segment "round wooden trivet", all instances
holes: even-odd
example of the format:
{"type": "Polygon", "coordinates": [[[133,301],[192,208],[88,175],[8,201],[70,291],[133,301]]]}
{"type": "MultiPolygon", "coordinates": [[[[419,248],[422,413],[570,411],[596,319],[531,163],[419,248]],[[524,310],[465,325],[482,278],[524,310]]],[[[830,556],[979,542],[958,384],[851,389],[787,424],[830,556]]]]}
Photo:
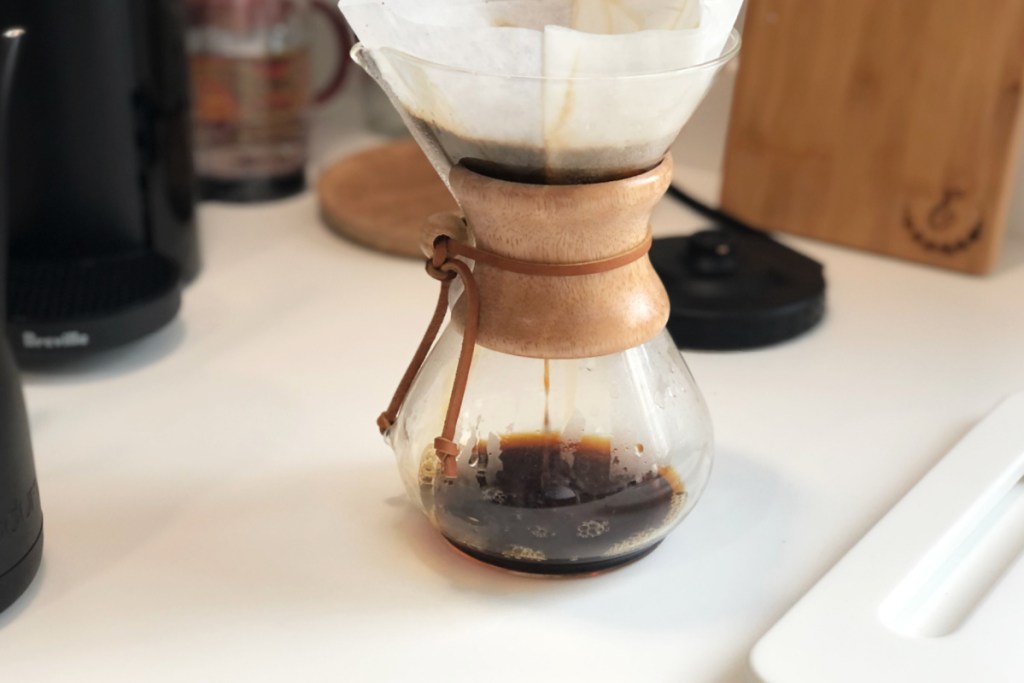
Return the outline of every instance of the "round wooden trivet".
{"type": "Polygon", "coordinates": [[[458,210],[456,203],[417,144],[411,140],[403,140],[365,151],[341,160],[325,170],[318,181],[317,192],[322,219],[331,230],[360,244],[388,253],[423,259],[420,244],[422,229],[428,217],[436,213],[458,210]]]}

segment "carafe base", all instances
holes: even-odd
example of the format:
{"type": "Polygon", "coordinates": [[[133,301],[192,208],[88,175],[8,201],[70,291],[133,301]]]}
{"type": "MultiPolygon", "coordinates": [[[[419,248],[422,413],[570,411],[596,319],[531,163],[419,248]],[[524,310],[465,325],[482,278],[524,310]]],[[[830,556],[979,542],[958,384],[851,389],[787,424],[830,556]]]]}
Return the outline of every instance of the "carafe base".
{"type": "Polygon", "coordinates": [[[445,540],[459,553],[488,566],[519,574],[526,574],[536,576],[552,576],[575,577],[590,576],[617,569],[645,557],[651,553],[660,545],[661,541],[641,550],[618,557],[572,562],[519,560],[480,551],[457,542],[445,536],[445,540]]]}

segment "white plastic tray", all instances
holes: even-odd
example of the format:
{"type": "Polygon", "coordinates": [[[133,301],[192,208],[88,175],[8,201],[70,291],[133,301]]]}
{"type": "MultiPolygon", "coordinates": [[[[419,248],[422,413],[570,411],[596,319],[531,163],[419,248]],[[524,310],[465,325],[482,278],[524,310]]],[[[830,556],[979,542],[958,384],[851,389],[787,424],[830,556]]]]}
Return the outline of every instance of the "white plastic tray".
{"type": "Polygon", "coordinates": [[[1024,476],[1024,392],[1008,399],[955,446],[756,646],[751,655],[752,680],[764,683],[909,683],[1024,682],[1024,476]]]}

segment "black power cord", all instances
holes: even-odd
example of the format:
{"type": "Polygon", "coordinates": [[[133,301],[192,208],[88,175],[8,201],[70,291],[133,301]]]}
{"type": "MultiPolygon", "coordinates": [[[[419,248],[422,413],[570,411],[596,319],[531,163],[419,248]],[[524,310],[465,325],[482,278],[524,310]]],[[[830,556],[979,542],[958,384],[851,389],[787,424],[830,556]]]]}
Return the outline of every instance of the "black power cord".
{"type": "Polygon", "coordinates": [[[724,211],[710,206],[695,197],[674,183],[668,187],[668,194],[694,212],[718,225],[728,227],[740,231],[761,233],[762,231],[752,227],[743,221],[724,211]]]}

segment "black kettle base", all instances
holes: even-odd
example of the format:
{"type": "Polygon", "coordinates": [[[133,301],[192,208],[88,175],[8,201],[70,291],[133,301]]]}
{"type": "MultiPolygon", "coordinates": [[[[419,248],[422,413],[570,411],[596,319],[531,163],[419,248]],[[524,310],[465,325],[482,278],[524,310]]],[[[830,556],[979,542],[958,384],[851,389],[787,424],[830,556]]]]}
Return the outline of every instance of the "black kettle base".
{"type": "Polygon", "coordinates": [[[38,536],[29,550],[19,561],[0,575],[0,612],[6,609],[22,595],[31,584],[36,575],[41,563],[43,547],[43,530],[40,529],[38,536]]]}
{"type": "Polygon", "coordinates": [[[824,318],[826,284],[822,265],[761,233],[750,229],[732,229],[720,226],[683,237],[655,239],[650,255],[652,265],[665,285],[671,304],[671,312],[667,327],[677,345],[686,349],[723,351],[761,348],[797,337],[815,327],[824,318]]]}

